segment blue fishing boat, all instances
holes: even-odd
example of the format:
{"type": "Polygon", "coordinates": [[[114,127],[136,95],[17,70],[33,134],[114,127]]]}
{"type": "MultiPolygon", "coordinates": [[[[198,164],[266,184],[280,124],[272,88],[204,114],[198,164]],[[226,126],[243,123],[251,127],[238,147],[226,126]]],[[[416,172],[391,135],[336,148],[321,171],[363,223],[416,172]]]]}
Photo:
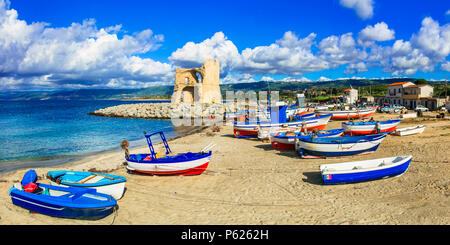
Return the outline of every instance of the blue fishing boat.
{"type": "Polygon", "coordinates": [[[295,148],[295,144],[296,138],[303,138],[312,136],[313,134],[317,137],[337,137],[343,135],[344,131],[344,129],[333,129],[329,130],[324,130],[316,132],[307,132],[307,133],[296,131],[291,131],[279,132],[271,133],[269,138],[272,146],[275,149],[293,149],[295,148]]]}
{"type": "Polygon", "coordinates": [[[127,169],[129,173],[137,173],[155,175],[201,175],[206,169],[210,162],[212,151],[209,151],[216,145],[211,143],[199,152],[190,152],[173,155],[171,150],[168,145],[163,132],[158,132],[148,135],[144,132],[150,150],[150,154],[128,154],[128,145],[123,146],[125,150],[125,158],[127,162],[127,169]],[[155,135],[159,134],[167,152],[156,152],[151,141],[151,136],[155,135]]]}
{"type": "Polygon", "coordinates": [[[324,185],[325,184],[338,184],[353,183],[373,180],[392,177],[399,176],[406,172],[410,164],[412,157],[411,155],[407,156],[400,156],[384,158],[369,160],[350,162],[330,164],[324,164],[320,165],[320,169],[324,185]]]}
{"type": "Polygon", "coordinates": [[[29,210],[47,215],[66,218],[93,219],[98,219],[107,216],[113,211],[117,204],[116,200],[109,195],[99,193],[94,189],[78,187],[65,187],[48,185],[40,183],[35,183],[37,176],[34,170],[29,170],[25,175],[21,183],[16,183],[9,191],[12,203],[29,210]],[[51,195],[51,190],[56,190],[64,194],[56,196],[51,195]],[[34,187],[30,189],[30,185],[34,187]]]}
{"type": "Polygon", "coordinates": [[[385,132],[380,134],[375,134],[364,136],[355,136],[325,137],[311,137],[299,138],[296,144],[296,148],[302,158],[314,157],[343,156],[375,152],[381,143],[385,138],[387,134],[385,132]]]}
{"type": "Polygon", "coordinates": [[[270,131],[271,129],[275,129],[285,127],[300,127],[305,124],[308,131],[316,130],[324,130],[327,124],[331,117],[331,115],[318,116],[302,118],[303,117],[297,118],[287,118],[286,114],[286,110],[287,106],[275,106],[271,108],[270,115],[270,119],[266,121],[260,122],[262,121],[254,122],[249,121],[241,122],[234,122],[233,126],[234,136],[238,138],[243,138],[258,137],[259,130],[270,131]]]}
{"type": "MultiPolygon", "coordinates": [[[[103,173],[90,172],[72,171],[50,171],[47,173],[47,177],[50,181],[50,185],[61,186],[67,186],[78,187],[93,188],[97,190],[97,192],[107,194],[112,196],[116,199],[120,199],[123,195],[125,188],[126,178],[121,176],[103,173]]],[[[59,192],[55,190],[51,191],[59,192]]]]}

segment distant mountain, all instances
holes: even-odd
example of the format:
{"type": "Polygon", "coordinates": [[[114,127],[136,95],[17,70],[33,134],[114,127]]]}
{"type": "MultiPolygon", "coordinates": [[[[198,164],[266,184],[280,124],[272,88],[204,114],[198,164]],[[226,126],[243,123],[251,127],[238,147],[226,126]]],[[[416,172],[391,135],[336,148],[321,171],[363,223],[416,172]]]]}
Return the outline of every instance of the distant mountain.
{"type": "MultiPolygon", "coordinates": [[[[88,89],[72,90],[50,91],[0,91],[0,100],[6,100],[10,101],[19,100],[114,100],[138,98],[146,96],[155,96],[172,95],[174,86],[172,85],[167,85],[163,86],[156,86],[140,89],[88,89]]],[[[413,78],[394,78],[390,79],[345,79],[315,82],[311,82],[291,81],[287,82],[277,81],[263,81],[248,83],[220,84],[223,95],[228,91],[264,91],[301,90],[315,88],[328,88],[332,87],[336,88],[353,87],[388,84],[396,82],[411,81],[417,80],[413,78]]],[[[429,83],[437,83],[441,81],[429,81],[429,83]]]]}

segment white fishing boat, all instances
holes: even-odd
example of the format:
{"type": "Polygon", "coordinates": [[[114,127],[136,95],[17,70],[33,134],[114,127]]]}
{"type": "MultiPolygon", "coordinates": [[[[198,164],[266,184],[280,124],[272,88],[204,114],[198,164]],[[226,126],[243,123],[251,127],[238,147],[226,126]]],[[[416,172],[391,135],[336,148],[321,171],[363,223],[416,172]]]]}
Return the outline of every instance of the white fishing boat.
{"type": "MultiPolygon", "coordinates": [[[[126,179],[125,177],[110,174],[102,173],[89,172],[73,171],[68,171],[62,170],[60,171],[50,171],[47,173],[47,177],[50,181],[50,184],[56,186],[66,186],[77,187],[92,188],[97,190],[97,192],[107,194],[112,196],[116,199],[120,199],[123,196],[125,187],[126,179]]],[[[56,190],[51,190],[49,191],[54,192],[50,194],[57,196],[66,194],[65,192],[61,192],[56,190]]]]}
{"type": "Polygon", "coordinates": [[[376,111],[376,107],[373,107],[369,108],[363,109],[343,110],[317,110],[316,108],[316,113],[319,115],[326,115],[330,114],[332,115],[331,120],[342,120],[357,119],[361,118],[370,117],[374,115],[376,111]]]}
{"type": "Polygon", "coordinates": [[[393,134],[399,136],[403,136],[415,134],[419,134],[423,132],[426,126],[424,125],[419,125],[415,126],[403,128],[396,129],[393,134]]]}
{"type": "Polygon", "coordinates": [[[329,164],[324,164],[320,165],[320,169],[324,185],[325,184],[338,184],[353,183],[385,178],[399,176],[406,172],[410,164],[412,157],[411,155],[407,156],[400,156],[368,160],[349,162],[329,164]]]}

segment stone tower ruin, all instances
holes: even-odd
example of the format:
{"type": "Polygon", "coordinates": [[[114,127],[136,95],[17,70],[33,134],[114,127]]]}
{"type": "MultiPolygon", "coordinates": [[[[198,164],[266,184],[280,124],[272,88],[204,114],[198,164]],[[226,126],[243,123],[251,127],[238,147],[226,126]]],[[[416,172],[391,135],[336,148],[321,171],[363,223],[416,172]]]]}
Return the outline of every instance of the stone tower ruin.
{"type": "Polygon", "coordinates": [[[174,92],[172,96],[172,103],[222,103],[222,98],[219,85],[220,71],[219,60],[207,59],[203,65],[199,68],[194,68],[188,69],[180,68],[176,68],[174,92]]]}

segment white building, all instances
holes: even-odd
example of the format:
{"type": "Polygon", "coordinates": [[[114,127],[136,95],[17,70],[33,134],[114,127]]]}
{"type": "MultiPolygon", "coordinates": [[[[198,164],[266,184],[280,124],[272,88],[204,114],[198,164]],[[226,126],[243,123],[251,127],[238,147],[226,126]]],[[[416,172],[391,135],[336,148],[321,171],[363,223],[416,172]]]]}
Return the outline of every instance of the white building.
{"type": "Polygon", "coordinates": [[[396,83],[393,83],[388,85],[388,91],[385,97],[385,103],[388,103],[392,105],[395,104],[403,105],[403,99],[402,97],[404,93],[404,88],[410,86],[414,86],[415,84],[411,82],[400,82],[396,83]]]}
{"type": "Polygon", "coordinates": [[[353,88],[349,88],[344,90],[343,102],[345,103],[352,104],[356,103],[356,102],[358,99],[358,90],[353,88]]]}

